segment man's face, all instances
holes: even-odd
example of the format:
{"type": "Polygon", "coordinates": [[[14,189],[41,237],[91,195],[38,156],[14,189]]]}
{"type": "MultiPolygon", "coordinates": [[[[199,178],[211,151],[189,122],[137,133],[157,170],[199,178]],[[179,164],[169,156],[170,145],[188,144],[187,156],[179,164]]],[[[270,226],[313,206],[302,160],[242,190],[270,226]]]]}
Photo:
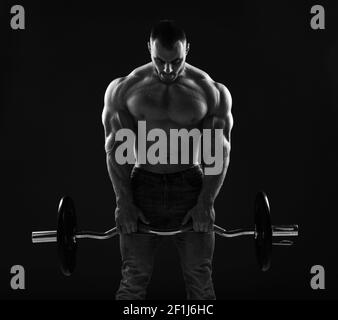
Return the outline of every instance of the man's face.
{"type": "Polygon", "coordinates": [[[183,71],[188,50],[186,42],[177,41],[171,50],[169,50],[163,47],[157,39],[147,44],[148,46],[153,64],[161,81],[168,83],[175,81],[179,74],[183,71]]]}

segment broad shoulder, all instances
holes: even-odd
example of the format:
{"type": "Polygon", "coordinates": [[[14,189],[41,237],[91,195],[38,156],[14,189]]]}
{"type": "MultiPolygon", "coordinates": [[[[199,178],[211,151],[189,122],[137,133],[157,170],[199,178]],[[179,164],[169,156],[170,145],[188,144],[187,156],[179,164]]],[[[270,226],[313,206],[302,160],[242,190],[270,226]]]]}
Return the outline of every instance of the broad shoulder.
{"type": "Polygon", "coordinates": [[[151,72],[151,63],[148,63],[139,67],[138,67],[133,70],[126,76],[117,78],[110,82],[106,90],[105,95],[105,103],[112,101],[118,102],[124,104],[127,91],[132,87],[139,82],[144,80],[151,72]]]}
{"type": "Polygon", "coordinates": [[[204,80],[212,80],[208,73],[199,68],[196,67],[188,63],[186,63],[185,66],[186,73],[189,78],[193,78],[195,81],[204,80]]]}
{"type": "Polygon", "coordinates": [[[126,92],[136,83],[141,80],[141,76],[139,74],[131,73],[128,75],[123,77],[117,78],[110,82],[105,92],[104,97],[104,105],[107,107],[111,107],[122,108],[125,104],[126,92]]]}
{"type": "Polygon", "coordinates": [[[187,64],[187,76],[199,85],[203,90],[208,98],[209,104],[209,113],[213,113],[220,110],[218,109],[224,109],[223,112],[228,112],[231,108],[232,104],[232,100],[230,92],[227,87],[223,84],[214,80],[208,73],[200,69],[189,64],[187,64]]]}

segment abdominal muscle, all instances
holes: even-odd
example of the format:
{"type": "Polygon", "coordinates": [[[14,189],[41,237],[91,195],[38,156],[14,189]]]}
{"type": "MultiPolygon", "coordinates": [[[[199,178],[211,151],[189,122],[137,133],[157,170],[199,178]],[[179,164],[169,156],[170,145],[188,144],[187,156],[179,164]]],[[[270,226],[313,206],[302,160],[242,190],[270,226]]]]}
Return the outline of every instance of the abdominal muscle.
{"type": "MultiPolygon", "coordinates": [[[[137,149],[135,149],[136,153],[136,160],[135,167],[141,168],[148,171],[156,173],[173,173],[185,170],[199,164],[198,154],[199,152],[197,146],[194,151],[192,143],[189,143],[189,158],[187,162],[182,163],[181,159],[180,144],[178,145],[179,150],[176,157],[177,161],[175,163],[171,163],[170,158],[170,151],[168,147],[167,154],[167,163],[159,163],[153,164],[148,162],[148,157],[146,163],[139,163],[137,155],[137,149]]],[[[183,146],[183,150],[188,148],[188,146],[183,146]]]]}
{"type": "MultiPolygon", "coordinates": [[[[134,150],[135,154],[135,167],[141,168],[148,171],[156,173],[172,173],[185,170],[199,164],[199,145],[200,138],[198,133],[188,139],[187,138],[177,139],[177,136],[171,136],[171,129],[182,129],[182,127],[173,122],[168,120],[164,121],[147,121],[147,137],[145,143],[139,140],[142,136],[136,137],[134,150]],[[149,141],[148,134],[151,129],[158,129],[161,128],[166,133],[165,138],[160,140],[158,137],[153,141],[149,141]],[[165,157],[166,161],[159,160],[159,154],[160,156],[159,147],[162,152],[164,158],[165,157]],[[155,158],[152,162],[149,155],[154,155],[155,150],[155,158]],[[167,154],[164,154],[161,148],[165,148],[167,154]],[[171,141],[176,144],[176,146],[171,145],[171,141]],[[156,164],[154,160],[158,160],[156,164]],[[160,141],[163,142],[161,145],[160,141]]],[[[190,132],[190,130],[197,127],[197,125],[185,125],[183,128],[190,132]]]]}

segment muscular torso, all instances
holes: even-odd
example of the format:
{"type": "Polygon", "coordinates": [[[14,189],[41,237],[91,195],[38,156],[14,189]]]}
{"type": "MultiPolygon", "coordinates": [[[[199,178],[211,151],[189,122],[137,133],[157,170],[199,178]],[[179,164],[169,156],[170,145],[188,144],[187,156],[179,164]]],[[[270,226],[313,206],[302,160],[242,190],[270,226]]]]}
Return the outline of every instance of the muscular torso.
{"type": "MultiPolygon", "coordinates": [[[[198,72],[196,68],[190,70],[188,65],[186,69],[185,76],[177,79],[174,83],[168,84],[162,82],[152,73],[150,65],[146,65],[139,70],[140,75],[138,75],[126,85],[124,99],[125,106],[135,121],[136,126],[139,121],[145,121],[147,134],[152,129],[161,129],[165,131],[167,135],[167,164],[141,164],[137,161],[135,165],[150,171],[162,173],[169,172],[175,172],[183,170],[198,162],[198,148],[193,148],[193,139],[190,139],[189,148],[189,159],[187,164],[181,164],[181,144],[178,145],[178,164],[174,164],[170,163],[170,153],[174,152],[170,147],[170,141],[169,139],[170,129],[180,129],[184,128],[189,131],[194,128],[199,129],[202,133],[202,123],[208,113],[215,103],[217,95],[216,89],[212,81],[198,72]]],[[[147,142],[147,150],[154,142],[147,142]]],[[[182,148],[188,148],[187,144],[182,148]]]]}

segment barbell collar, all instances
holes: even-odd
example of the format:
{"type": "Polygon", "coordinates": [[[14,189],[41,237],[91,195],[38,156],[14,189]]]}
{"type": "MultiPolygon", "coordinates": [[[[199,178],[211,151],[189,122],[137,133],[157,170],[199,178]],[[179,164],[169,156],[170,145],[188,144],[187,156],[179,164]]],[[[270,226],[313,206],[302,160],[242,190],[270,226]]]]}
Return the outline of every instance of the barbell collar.
{"type": "Polygon", "coordinates": [[[289,240],[282,240],[280,241],[271,243],[275,246],[291,246],[293,245],[293,241],[289,240]]]}
{"type": "Polygon", "coordinates": [[[44,231],[32,232],[32,243],[44,243],[57,242],[57,232],[56,230],[53,230],[49,231],[44,231]]]}
{"type": "Polygon", "coordinates": [[[298,236],[298,225],[276,225],[272,226],[272,233],[274,237],[283,237],[294,236],[298,236]]]}

